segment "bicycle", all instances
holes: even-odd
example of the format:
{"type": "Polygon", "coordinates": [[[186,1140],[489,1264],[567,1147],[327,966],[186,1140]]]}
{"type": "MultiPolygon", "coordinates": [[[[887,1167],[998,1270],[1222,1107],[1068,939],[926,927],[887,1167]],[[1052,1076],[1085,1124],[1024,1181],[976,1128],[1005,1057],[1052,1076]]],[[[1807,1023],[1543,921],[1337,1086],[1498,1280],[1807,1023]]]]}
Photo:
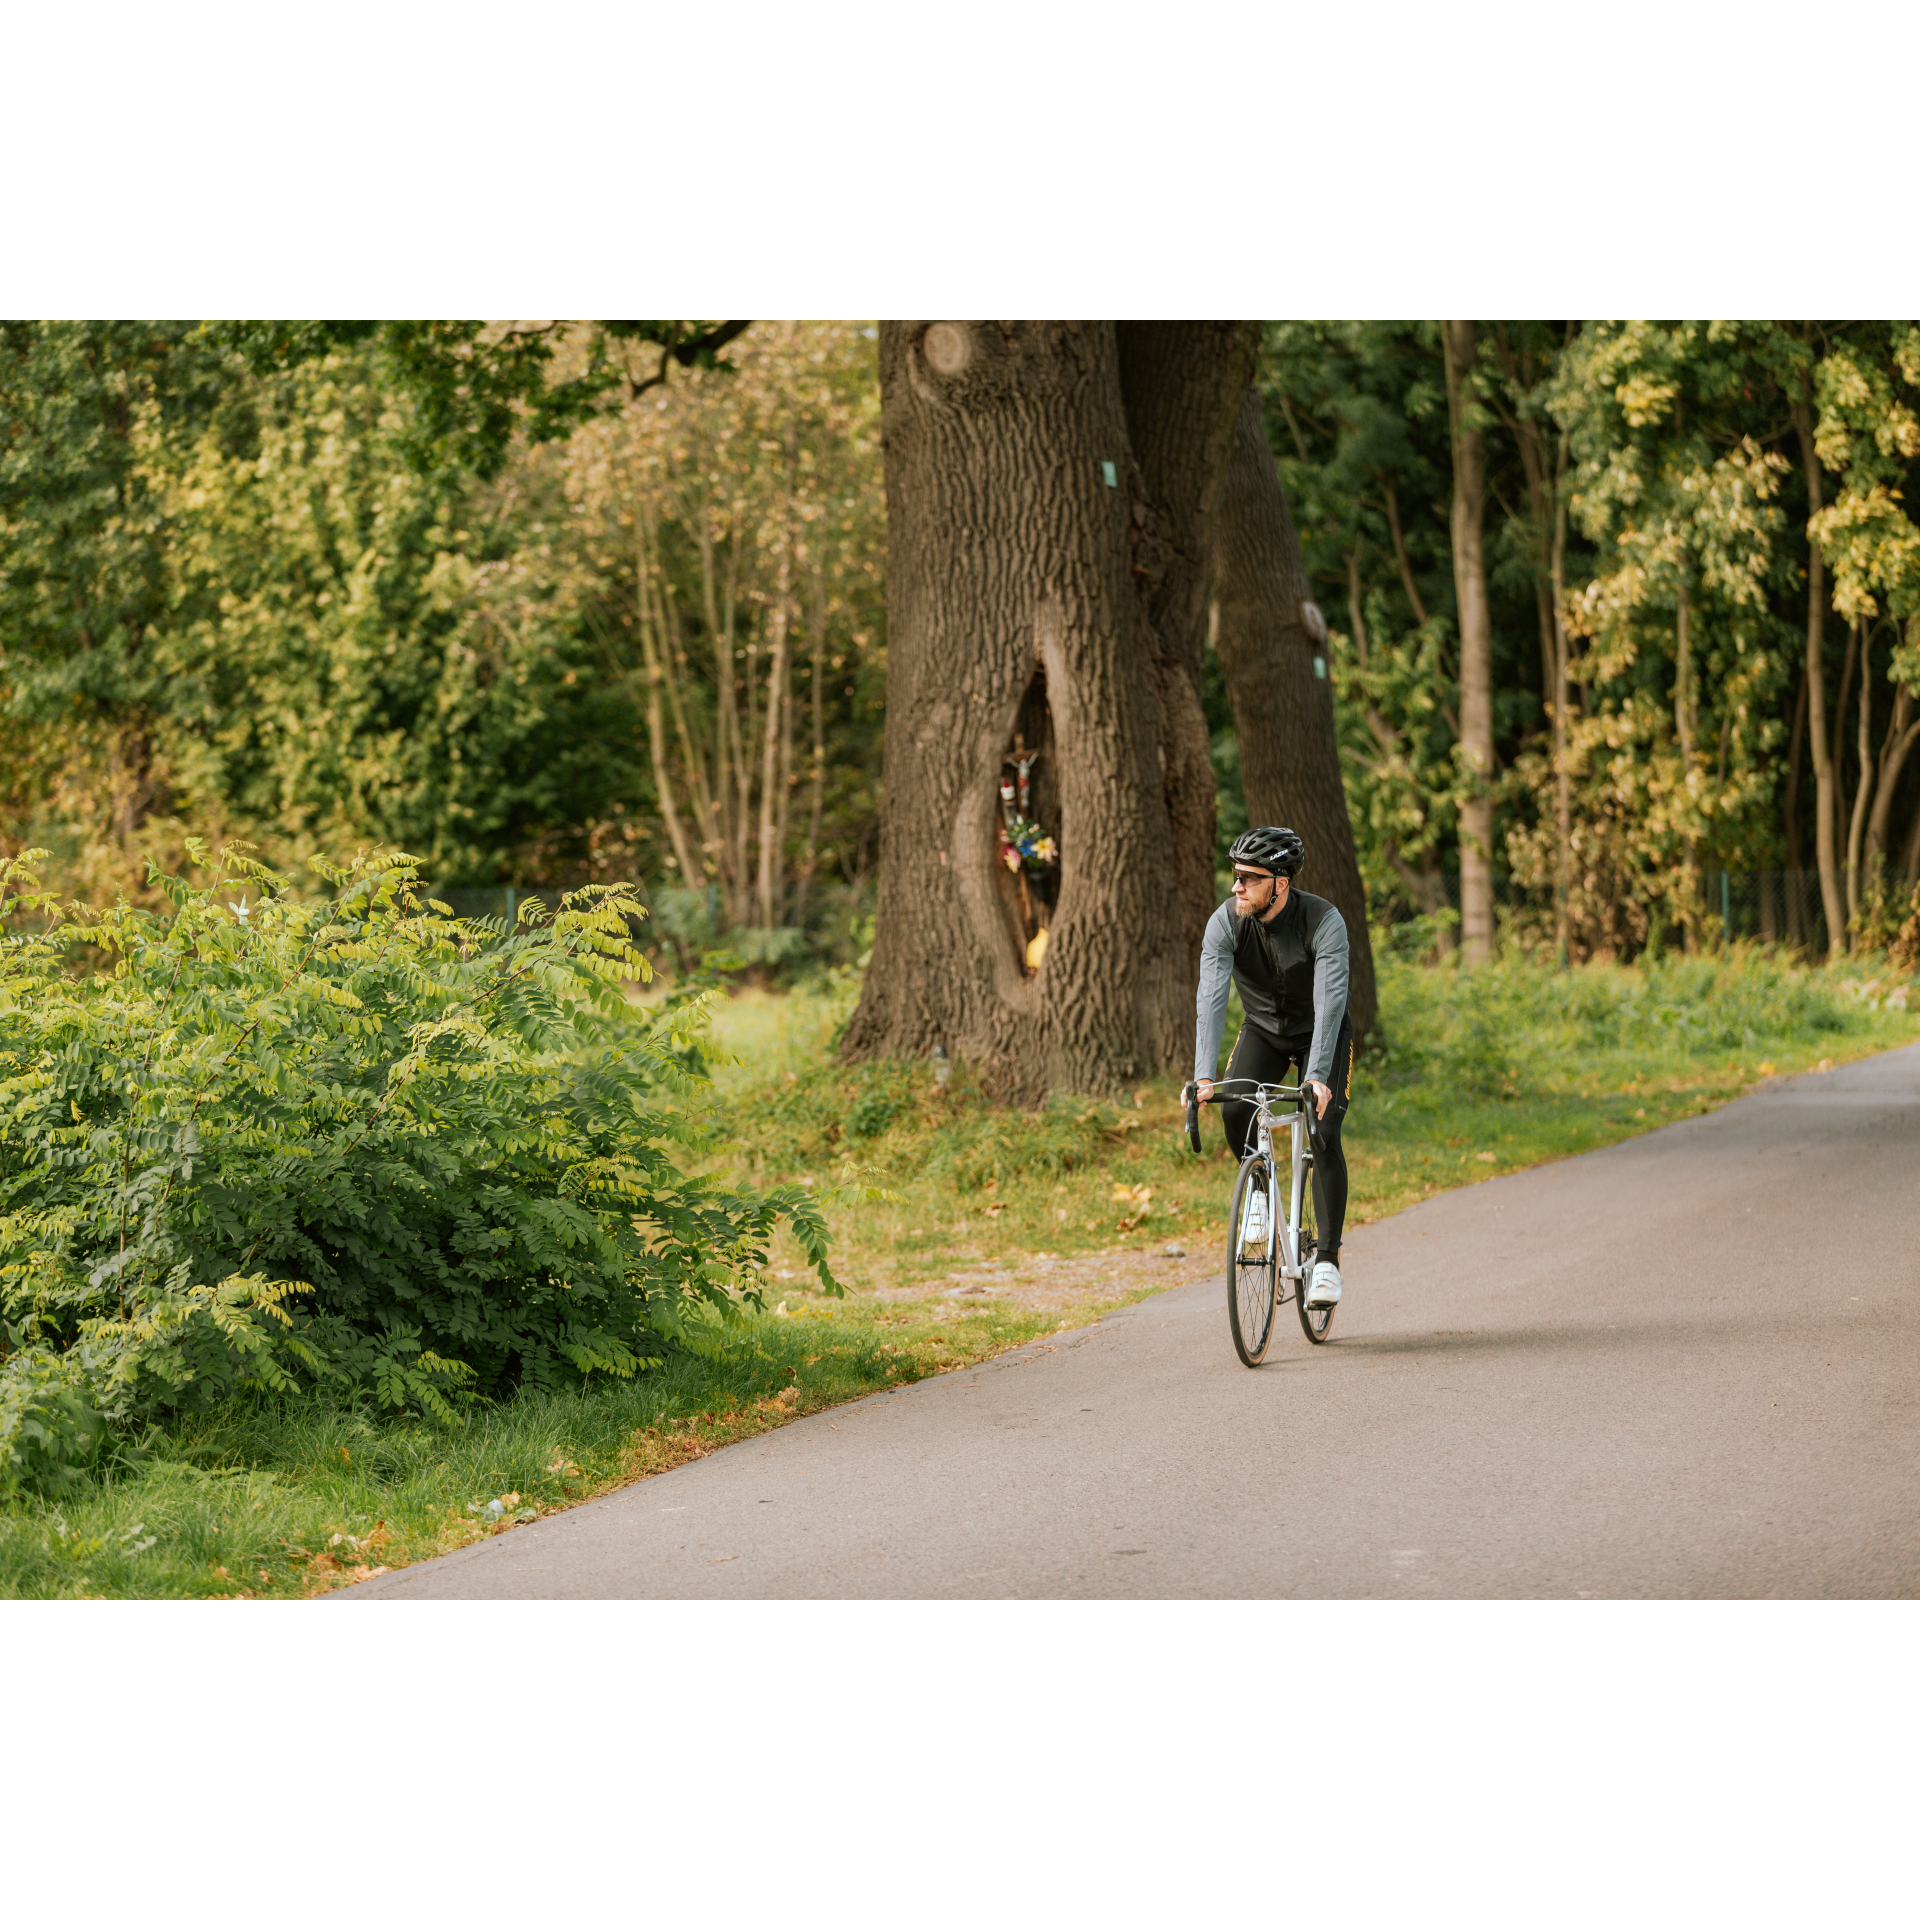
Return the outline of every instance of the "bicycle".
{"type": "MultiPolygon", "coordinates": [[[[1248,1368],[1260,1365],[1270,1342],[1276,1308],[1292,1299],[1307,1340],[1316,1345],[1326,1342],[1335,1307],[1309,1307],[1305,1301],[1317,1249],[1312,1173],[1318,1126],[1310,1087],[1228,1079],[1214,1082],[1214,1097],[1244,1099],[1255,1107],[1255,1144],[1240,1166],[1230,1205],[1227,1283],[1230,1326],[1237,1355],[1248,1368]],[[1274,1132],[1283,1128],[1290,1134],[1286,1209],[1276,1204],[1280,1170],[1274,1144],[1274,1132]],[[1252,1201],[1255,1194],[1265,1197],[1265,1234],[1253,1234],[1252,1201]],[[1276,1114],[1275,1107],[1292,1107],[1291,1114],[1276,1114]]],[[[1187,1140],[1196,1155],[1201,1151],[1197,1087],[1191,1082],[1183,1090],[1187,1140]]]]}

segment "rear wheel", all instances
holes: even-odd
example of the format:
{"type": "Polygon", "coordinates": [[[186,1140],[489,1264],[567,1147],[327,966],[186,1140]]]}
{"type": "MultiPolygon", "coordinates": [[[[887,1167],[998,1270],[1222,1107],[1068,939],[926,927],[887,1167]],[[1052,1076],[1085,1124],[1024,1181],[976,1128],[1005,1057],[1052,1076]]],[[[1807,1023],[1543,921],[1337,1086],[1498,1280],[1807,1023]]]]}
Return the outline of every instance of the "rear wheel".
{"type": "Polygon", "coordinates": [[[1301,1327],[1311,1343],[1325,1343],[1336,1308],[1331,1306],[1309,1308],[1307,1301],[1313,1264],[1317,1256],[1317,1228],[1314,1205],[1314,1186],[1310,1160],[1301,1201],[1299,1244],[1303,1273],[1294,1293],[1301,1327]]]}
{"type": "Polygon", "coordinates": [[[1279,1242],[1270,1163],[1258,1154],[1243,1163],[1230,1204],[1227,1285],[1230,1323],[1237,1356],[1248,1367],[1258,1366],[1270,1341],[1276,1304],[1279,1242]]]}

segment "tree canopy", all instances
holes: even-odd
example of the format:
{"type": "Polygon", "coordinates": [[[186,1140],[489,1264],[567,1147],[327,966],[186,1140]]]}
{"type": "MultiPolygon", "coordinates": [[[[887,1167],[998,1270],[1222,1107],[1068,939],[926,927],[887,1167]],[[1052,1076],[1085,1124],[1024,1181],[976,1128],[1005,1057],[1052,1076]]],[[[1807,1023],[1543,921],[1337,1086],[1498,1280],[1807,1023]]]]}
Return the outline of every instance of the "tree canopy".
{"type": "MultiPolygon", "coordinates": [[[[55,848],[61,885],[102,900],[143,895],[144,860],[194,832],[255,842],[283,866],[380,842],[419,854],[442,886],[557,887],[585,877],[641,882],[683,959],[724,943],[769,965],[850,953],[877,861],[888,629],[876,342],[869,326],[715,322],[447,323],[8,322],[0,331],[0,678],[10,750],[0,777],[0,839],[55,848]]],[[[1920,331],[1912,322],[1479,322],[1451,404],[1441,323],[1280,322],[1265,328],[1257,382],[1324,641],[1356,847],[1376,916],[1426,915],[1421,938],[1454,939],[1464,806],[1490,803],[1492,884],[1509,931],[1587,953],[1703,938],[1719,920],[1712,875],[1820,874],[1754,894],[1762,931],[1817,953],[1878,937],[1920,861],[1920,533],[1912,516],[1920,331]],[[1480,437],[1491,680],[1490,755],[1478,771],[1463,741],[1461,583],[1454,525],[1462,434],[1480,437]]],[[[1217,652],[1207,650],[1199,679],[1222,837],[1245,815],[1232,703],[1217,652]]]]}

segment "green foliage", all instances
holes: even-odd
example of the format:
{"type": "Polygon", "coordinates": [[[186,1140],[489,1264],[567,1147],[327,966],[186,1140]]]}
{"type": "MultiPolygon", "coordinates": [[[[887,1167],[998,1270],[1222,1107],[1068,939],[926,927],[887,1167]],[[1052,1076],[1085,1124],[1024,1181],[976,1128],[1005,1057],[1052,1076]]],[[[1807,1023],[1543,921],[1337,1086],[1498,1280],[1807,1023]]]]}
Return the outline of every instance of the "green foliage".
{"type": "Polygon", "coordinates": [[[444,884],[633,876],[620,852],[650,798],[650,780],[632,745],[642,717],[629,689],[605,676],[582,610],[596,583],[566,542],[570,514],[553,473],[525,466],[483,485],[457,460],[419,461],[420,403],[381,343],[339,344],[322,358],[304,335],[285,367],[256,371],[221,329],[52,324],[8,327],[0,339],[0,700],[18,749],[0,768],[0,822],[15,849],[30,838],[57,849],[65,885],[96,900],[141,895],[145,857],[177,858],[182,829],[250,840],[287,867],[375,842],[418,848],[444,884]]]}
{"type": "Polygon", "coordinates": [[[1874,1016],[1885,993],[1904,994],[1857,979],[1812,973],[1750,950],[1714,958],[1648,958],[1632,968],[1596,965],[1562,971],[1515,955],[1466,975],[1453,966],[1425,967],[1390,957],[1383,964],[1383,1028],[1371,1050],[1362,1079],[1385,1089],[1419,1085],[1442,1098],[1455,1087],[1477,1096],[1516,1099],[1617,1060],[1660,1070],[1733,1056],[1753,1061],[1791,1047],[1861,1037],[1875,1030],[1874,1016]]]}
{"type": "Polygon", "coordinates": [[[623,992],[645,972],[629,938],[630,891],[589,887],[552,914],[529,899],[516,922],[457,920],[424,894],[410,858],[313,865],[332,898],[315,902],[239,851],[192,846],[209,884],[153,874],[171,910],[65,917],[24,859],[0,867],[0,1144],[0,1484],[56,1488],[99,1454],[108,1428],[246,1393],[284,1394],[308,1383],[445,1420],[461,1398],[600,1375],[628,1376],[701,1331],[686,1315],[756,1297],[773,1228],[786,1219],[828,1290],[827,1233],[812,1197],[795,1187],[754,1198],[675,1172],[667,1148],[698,1137],[670,1103],[691,1084],[682,1057],[706,1017],[700,997],[649,1014],[623,992]]]}
{"type": "Polygon", "coordinates": [[[505,463],[517,435],[535,444],[566,437],[621,387],[658,384],[670,360],[685,368],[714,369],[720,352],[749,322],[621,321],[500,325],[468,320],[207,323],[195,336],[231,351],[256,373],[288,372],[343,351],[374,349],[384,363],[388,387],[405,394],[411,403],[405,442],[410,463],[421,472],[452,469],[492,478],[505,463]],[[627,348],[658,348],[658,368],[644,384],[636,379],[627,348]]]}
{"type": "Polygon", "coordinates": [[[595,823],[643,805],[647,787],[631,745],[640,711],[625,689],[607,685],[579,614],[595,583],[565,548],[566,506],[542,477],[518,473],[481,488],[452,466],[417,472],[406,454],[412,416],[366,353],[307,363],[254,395],[255,422],[244,454],[211,428],[168,450],[155,494],[168,522],[168,617],[149,645],[168,670],[167,709],[154,734],[181,812],[259,844],[284,865],[374,842],[417,848],[440,882],[455,887],[509,877],[500,855],[547,839],[554,863],[580,868],[595,823]]]}
{"type": "MultiPolygon", "coordinates": [[[[1830,570],[1823,677],[1837,792],[1831,858],[1855,865],[1848,892],[1863,905],[1855,945],[1874,939],[1873,875],[1920,861],[1920,758],[1910,754],[1912,709],[1890,700],[1888,681],[1920,692],[1920,538],[1908,504],[1920,475],[1920,333],[1911,322],[1494,322],[1478,326],[1478,363],[1466,375],[1465,418],[1485,435],[1500,865],[1534,905],[1521,915],[1541,931],[1564,884],[1571,953],[1626,955],[1677,936],[1692,946],[1713,935],[1700,873],[1813,867],[1816,807],[1804,685],[1809,563],[1816,551],[1830,570]],[[1560,740],[1552,728],[1557,651],[1565,649],[1569,684],[1560,740]],[[1810,432],[1825,505],[1816,511],[1799,440],[1810,432]],[[1852,696],[1865,678],[1869,728],[1863,755],[1852,696]]],[[[1449,524],[1454,492],[1441,354],[1433,322],[1274,324],[1262,376],[1269,424],[1315,594],[1328,613],[1342,757],[1363,872],[1377,910],[1437,917],[1449,902],[1464,781],[1458,746],[1458,662],[1449,524]]],[[[1805,943],[1796,897],[1784,935],[1805,943]]]]}
{"type": "MultiPolygon", "coordinates": [[[[1458,759],[1457,635],[1448,529],[1451,478],[1445,381],[1434,323],[1293,322],[1269,327],[1263,377],[1271,435],[1310,577],[1334,631],[1331,651],[1343,761],[1362,868],[1372,898],[1436,910],[1464,789],[1458,759]]],[[[1494,677],[1503,690],[1524,685],[1526,660],[1503,646],[1494,677]]],[[[1508,698],[1499,717],[1525,725],[1537,709],[1508,698]]],[[[1502,600],[1496,645],[1512,630],[1511,610],[1502,600]]]]}

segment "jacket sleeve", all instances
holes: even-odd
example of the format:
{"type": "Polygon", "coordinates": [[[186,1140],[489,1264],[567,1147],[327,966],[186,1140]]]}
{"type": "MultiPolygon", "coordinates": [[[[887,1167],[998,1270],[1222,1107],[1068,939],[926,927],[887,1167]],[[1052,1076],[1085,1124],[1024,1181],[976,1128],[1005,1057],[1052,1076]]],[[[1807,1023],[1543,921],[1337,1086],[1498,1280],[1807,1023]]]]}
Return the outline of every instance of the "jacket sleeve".
{"type": "Polygon", "coordinates": [[[1225,1022],[1228,992],[1232,979],[1234,952],[1231,900],[1209,920],[1203,940],[1196,1004],[1195,1080],[1216,1078],[1225,1022]]]}
{"type": "Polygon", "coordinates": [[[1314,960],[1314,1031],[1305,1076],[1326,1086],[1348,1000],[1350,959],[1349,936],[1342,915],[1332,907],[1323,916],[1309,941],[1314,960]]]}

